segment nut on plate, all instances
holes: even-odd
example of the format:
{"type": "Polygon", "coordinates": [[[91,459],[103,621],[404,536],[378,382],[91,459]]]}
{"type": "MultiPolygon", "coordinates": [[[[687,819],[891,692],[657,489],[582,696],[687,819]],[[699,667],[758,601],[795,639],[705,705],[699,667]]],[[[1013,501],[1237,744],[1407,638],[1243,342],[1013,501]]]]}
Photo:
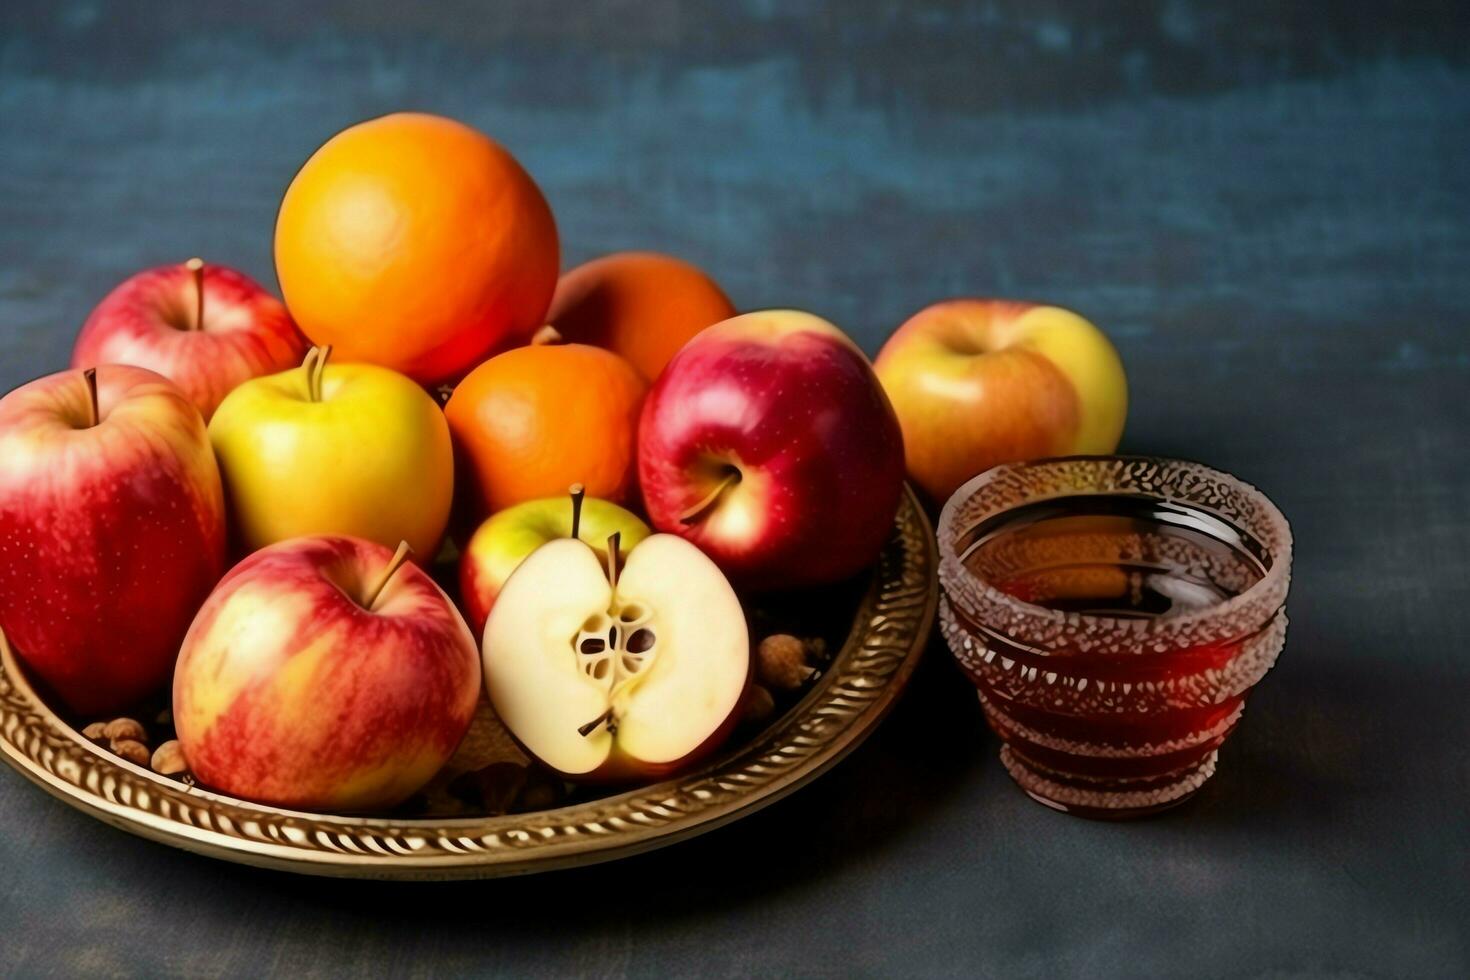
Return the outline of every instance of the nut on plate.
{"type": "Polygon", "coordinates": [[[774,634],[762,640],[756,653],[756,672],[760,683],[769,688],[785,691],[795,690],[815,676],[816,672],[807,662],[807,643],[791,634],[774,634]]]}
{"type": "Polygon", "coordinates": [[[187,771],[187,763],[183,754],[179,741],[175,739],[162,743],[153,753],[150,764],[153,771],[163,775],[177,775],[187,771]]]}
{"type": "Polygon", "coordinates": [[[763,686],[757,684],[751,686],[748,691],[742,709],[741,721],[748,724],[759,724],[770,718],[775,713],[775,703],[771,692],[763,686]]]}
{"type": "Polygon", "coordinates": [[[141,766],[148,766],[150,762],[150,753],[145,743],[132,739],[120,739],[111,741],[110,750],[122,758],[141,766]]]}
{"type": "Polygon", "coordinates": [[[121,717],[109,722],[102,728],[102,736],[111,741],[119,741],[128,740],[146,743],[147,739],[146,728],[134,718],[121,717]]]}

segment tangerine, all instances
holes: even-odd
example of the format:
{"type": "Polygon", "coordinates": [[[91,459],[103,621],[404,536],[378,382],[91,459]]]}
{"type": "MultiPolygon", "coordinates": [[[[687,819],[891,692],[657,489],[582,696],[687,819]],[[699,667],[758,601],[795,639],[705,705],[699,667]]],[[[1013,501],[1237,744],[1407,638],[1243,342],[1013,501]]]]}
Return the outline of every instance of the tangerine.
{"type": "Polygon", "coordinates": [[[737,311],[715,281],[694,265],[670,256],[649,252],[619,252],[586,262],[561,276],[546,319],[568,340],[606,348],[626,358],[651,384],[682,345],[706,327],[734,316],[737,311]]]}
{"type": "Polygon", "coordinates": [[[496,347],[523,339],[541,325],[556,283],[560,250],[553,216],[539,188],[509,152],[483,134],[454,120],[422,113],[399,113],[364,122],[337,133],[314,153],[292,181],[283,198],[275,231],[276,268],[288,309],[304,333],[317,345],[332,345],[340,362],[365,361],[390,367],[426,384],[453,379],[473,367],[496,347]]]}
{"type": "Polygon", "coordinates": [[[647,385],[627,361],[608,351],[580,343],[522,346],[502,353],[481,364],[456,387],[444,410],[477,504],[487,514],[524,501],[565,494],[571,483],[582,483],[588,496],[622,503],[633,490],[636,461],[636,431],[647,385]]]}

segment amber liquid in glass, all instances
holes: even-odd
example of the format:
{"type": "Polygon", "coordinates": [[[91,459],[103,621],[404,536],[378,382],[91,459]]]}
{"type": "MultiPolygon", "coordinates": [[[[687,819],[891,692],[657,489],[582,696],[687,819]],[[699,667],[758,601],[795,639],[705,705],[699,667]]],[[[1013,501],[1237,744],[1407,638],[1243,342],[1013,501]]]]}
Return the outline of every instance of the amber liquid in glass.
{"type": "Polygon", "coordinates": [[[1126,618],[1161,617],[1206,609],[1239,595],[1262,578],[1268,568],[1262,547],[1244,530],[1210,512],[1173,502],[1132,494],[1076,495],[1024,504],[973,527],[961,556],[971,571],[995,587],[1027,602],[1062,611],[1126,618]]]}
{"type": "MultiPolygon", "coordinates": [[[[1152,694],[1146,703],[1137,692],[1190,687],[1194,679],[1227,668],[1247,638],[1227,638],[1208,644],[1160,649],[1155,644],[1128,652],[1097,653],[1082,649],[1026,647],[982,627],[992,652],[976,678],[989,723],[1005,741],[1012,762],[1024,767],[1028,777],[1080,791],[1140,794],[1197,770],[1206,779],[1218,747],[1240,719],[1245,694],[1208,704],[1152,694]],[[1016,664],[1021,671],[1060,672],[1072,684],[1039,691],[1016,687],[1016,664]],[[1101,700],[1092,694],[1102,686],[1114,695],[1101,700]],[[1075,677],[1090,677],[1092,688],[1078,687],[1075,677]]],[[[1262,579],[1270,564],[1264,548],[1243,529],[1205,510],[1140,494],[1079,494],[1024,504],[979,523],[962,539],[960,554],[969,571],[992,586],[1028,603],[1060,611],[1124,619],[1171,617],[1208,609],[1241,594],[1262,579]]]]}

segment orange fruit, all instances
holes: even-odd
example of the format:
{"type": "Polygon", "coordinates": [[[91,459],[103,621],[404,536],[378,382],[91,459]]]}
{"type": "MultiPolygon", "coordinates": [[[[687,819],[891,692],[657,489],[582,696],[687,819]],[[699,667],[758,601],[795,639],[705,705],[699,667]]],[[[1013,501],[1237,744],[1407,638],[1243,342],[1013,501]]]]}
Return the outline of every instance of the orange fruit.
{"type": "Polygon", "coordinates": [[[333,345],[338,362],[366,361],[390,367],[426,384],[456,378],[498,346],[521,340],[541,325],[558,276],[559,248],[553,216],[537,185],[506,150],[476,130],[445,117],[402,112],[365,122],[338,133],[314,153],[289,185],[282,202],[274,235],[277,271],[288,310],[313,343],[333,345]]]}
{"type": "Polygon", "coordinates": [[[636,464],[636,432],[646,384],[628,362],[607,350],[580,344],[526,346],[501,353],[477,367],[456,388],[444,410],[480,508],[488,513],[528,500],[565,494],[570,484],[582,482],[588,496],[618,502],[626,500],[632,490],[636,464]]]}
{"type": "Polygon", "coordinates": [[[621,252],[594,259],[569,271],[560,277],[547,319],[566,340],[607,348],[624,357],[651,383],[667,363],[688,340],[708,326],[734,316],[736,311],[720,287],[696,266],[670,256],[649,252],[621,252]]]}

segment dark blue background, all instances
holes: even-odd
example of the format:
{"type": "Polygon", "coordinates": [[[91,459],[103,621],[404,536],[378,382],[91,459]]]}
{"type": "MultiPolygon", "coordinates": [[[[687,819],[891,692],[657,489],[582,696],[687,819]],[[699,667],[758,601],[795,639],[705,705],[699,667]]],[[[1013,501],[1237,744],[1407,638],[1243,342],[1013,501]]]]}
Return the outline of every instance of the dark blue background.
{"type": "Polygon", "coordinates": [[[675,849],[609,867],[510,882],[421,887],[306,881],[209,862],[108,830],[6,773],[0,781],[0,973],[36,973],[501,972],[1108,975],[1466,975],[1469,971],[1470,719],[1470,465],[1470,31],[1463,4],[1173,0],[903,3],[898,0],[433,4],[391,2],[122,4],[72,0],[0,7],[0,390],[63,366],[80,321],[113,284],[138,268],[200,254],[274,283],[269,242],[279,196],[296,168],[323,139],[351,122],[403,107],[441,111],[504,141],[541,182],[558,216],[568,263],[628,246],[669,250],[711,269],[741,307],[800,305],[840,322],[872,352],[904,317],[941,296],[976,293],[1042,299],[1078,308],[1112,334],[1128,366],[1134,399],[1125,448],[1204,459],[1261,485],[1292,518],[1299,543],[1289,645],[1201,798],[1162,819],[1119,827],[1071,820],[1032,805],[1008,784],[972,698],[936,648],[906,701],[870,744],[816,785],[755,818],[675,849]]]}

